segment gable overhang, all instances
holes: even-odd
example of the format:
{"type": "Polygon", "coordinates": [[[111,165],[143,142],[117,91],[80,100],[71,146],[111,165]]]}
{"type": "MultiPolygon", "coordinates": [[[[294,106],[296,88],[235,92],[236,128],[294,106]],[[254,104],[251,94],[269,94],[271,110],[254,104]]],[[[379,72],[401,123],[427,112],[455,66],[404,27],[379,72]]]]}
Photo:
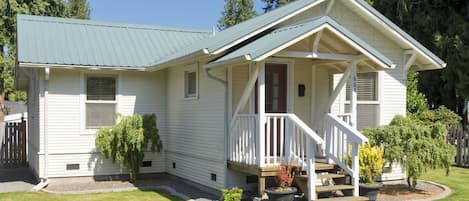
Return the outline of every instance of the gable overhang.
{"type": "Polygon", "coordinates": [[[289,38],[283,38],[283,41],[275,40],[271,41],[272,46],[262,51],[248,51],[258,43],[263,44],[259,41],[269,36],[269,34],[246,45],[205,65],[205,68],[225,67],[231,65],[236,64],[262,61],[278,53],[288,47],[323,30],[327,29],[357,50],[367,59],[372,61],[378,65],[378,69],[391,69],[397,66],[388,58],[371,46],[352,33],[328,16],[324,16],[302,24],[300,23],[301,26],[309,26],[306,31],[300,32],[295,32],[290,29],[291,33],[285,33],[291,37],[289,38]]]}
{"type": "Polygon", "coordinates": [[[379,28],[384,31],[388,33],[395,40],[406,45],[408,47],[404,47],[405,51],[415,51],[419,60],[422,60],[426,62],[418,65],[420,70],[424,70],[441,69],[446,67],[447,63],[445,62],[408,34],[367,3],[363,0],[352,0],[348,1],[342,1],[346,4],[352,5],[357,8],[368,18],[375,22],[374,24],[379,28]]]}

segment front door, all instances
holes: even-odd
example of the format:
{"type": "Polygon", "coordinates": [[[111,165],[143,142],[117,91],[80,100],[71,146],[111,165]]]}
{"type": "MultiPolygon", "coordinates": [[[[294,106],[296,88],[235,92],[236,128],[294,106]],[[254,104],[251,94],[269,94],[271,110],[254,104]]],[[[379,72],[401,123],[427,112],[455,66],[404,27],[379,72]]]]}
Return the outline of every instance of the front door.
{"type": "MultiPolygon", "coordinates": [[[[273,64],[265,63],[265,111],[268,115],[268,113],[287,113],[287,74],[288,64],[273,64]]],[[[265,134],[265,139],[271,139],[267,141],[271,144],[265,147],[265,153],[271,156],[278,156],[282,153],[285,153],[283,149],[282,151],[278,148],[286,146],[280,146],[280,140],[272,140],[275,139],[285,139],[284,136],[280,136],[280,133],[286,133],[280,131],[280,126],[274,127],[276,125],[280,125],[280,119],[277,119],[275,124],[274,123],[275,120],[271,119],[269,123],[270,127],[271,128],[267,129],[267,123],[265,131],[269,130],[270,132],[265,134]],[[277,149],[274,148],[275,142],[277,149]]],[[[257,89],[256,91],[256,99],[255,104],[256,112],[257,114],[257,89]]]]}
{"type": "Polygon", "coordinates": [[[287,64],[266,64],[265,69],[265,113],[286,113],[287,111],[287,64]]]}

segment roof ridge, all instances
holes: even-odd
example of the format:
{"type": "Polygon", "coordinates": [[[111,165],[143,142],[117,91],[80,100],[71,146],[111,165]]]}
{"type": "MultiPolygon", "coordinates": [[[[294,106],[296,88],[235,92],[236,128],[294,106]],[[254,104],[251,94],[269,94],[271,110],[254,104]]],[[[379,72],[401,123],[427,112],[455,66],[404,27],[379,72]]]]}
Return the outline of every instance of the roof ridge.
{"type": "Polygon", "coordinates": [[[54,17],[48,16],[31,15],[23,14],[17,14],[17,18],[22,20],[29,21],[47,22],[52,23],[74,24],[79,25],[95,26],[110,27],[122,28],[141,29],[155,30],[166,31],[180,32],[193,33],[203,33],[212,34],[213,30],[208,30],[192,28],[185,28],[177,27],[163,26],[149,25],[125,23],[109,22],[90,20],[71,18],[54,17]]]}

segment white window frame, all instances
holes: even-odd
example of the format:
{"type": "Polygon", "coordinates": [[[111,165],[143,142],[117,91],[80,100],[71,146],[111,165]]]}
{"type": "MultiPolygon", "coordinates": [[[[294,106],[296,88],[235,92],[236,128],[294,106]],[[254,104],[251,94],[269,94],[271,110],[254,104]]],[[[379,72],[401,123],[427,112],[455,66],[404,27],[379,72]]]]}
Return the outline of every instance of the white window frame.
{"type": "Polygon", "coordinates": [[[199,97],[199,79],[198,66],[197,64],[193,64],[186,67],[183,72],[183,89],[184,93],[183,96],[185,100],[197,100],[199,97]],[[195,73],[195,93],[193,94],[188,94],[189,85],[188,78],[188,74],[190,73],[195,73]]]}
{"type": "MultiPolygon", "coordinates": [[[[118,109],[118,105],[121,94],[120,92],[121,84],[120,73],[111,72],[109,71],[97,72],[93,70],[87,70],[80,73],[80,100],[81,104],[80,112],[81,110],[80,119],[81,123],[80,124],[81,129],[80,135],[95,135],[99,128],[91,127],[86,126],[86,108],[87,110],[86,104],[91,103],[115,104],[115,114],[119,113],[118,109]],[[116,89],[115,94],[116,97],[114,101],[103,101],[87,100],[87,77],[111,77],[115,78],[115,85],[116,89]]],[[[120,121],[116,118],[115,122],[116,124],[120,121]]]]}

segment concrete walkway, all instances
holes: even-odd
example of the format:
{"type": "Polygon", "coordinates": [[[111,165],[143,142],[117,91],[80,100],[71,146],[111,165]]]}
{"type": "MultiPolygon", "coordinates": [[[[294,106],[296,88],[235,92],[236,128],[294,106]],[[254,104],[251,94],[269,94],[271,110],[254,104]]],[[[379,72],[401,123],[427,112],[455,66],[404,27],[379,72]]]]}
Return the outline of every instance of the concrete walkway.
{"type": "Polygon", "coordinates": [[[174,176],[166,174],[158,174],[145,177],[145,176],[133,184],[123,180],[103,181],[98,181],[94,178],[87,177],[83,178],[50,179],[49,184],[43,191],[50,193],[61,194],[81,194],[105,192],[132,191],[133,190],[161,190],[166,191],[185,200],[198,200],[202,201],[211,200],[219,200],[219,194],[213,190],[208,189],[187,180],[174,176]]]}
{"type": "Polygon", "coordinates": [[[28,191],[38,183],[34,180],[34,176],[27,167],[22,167],[20,168],[0,168],[0,193],[20,191],[28,191]]]}

